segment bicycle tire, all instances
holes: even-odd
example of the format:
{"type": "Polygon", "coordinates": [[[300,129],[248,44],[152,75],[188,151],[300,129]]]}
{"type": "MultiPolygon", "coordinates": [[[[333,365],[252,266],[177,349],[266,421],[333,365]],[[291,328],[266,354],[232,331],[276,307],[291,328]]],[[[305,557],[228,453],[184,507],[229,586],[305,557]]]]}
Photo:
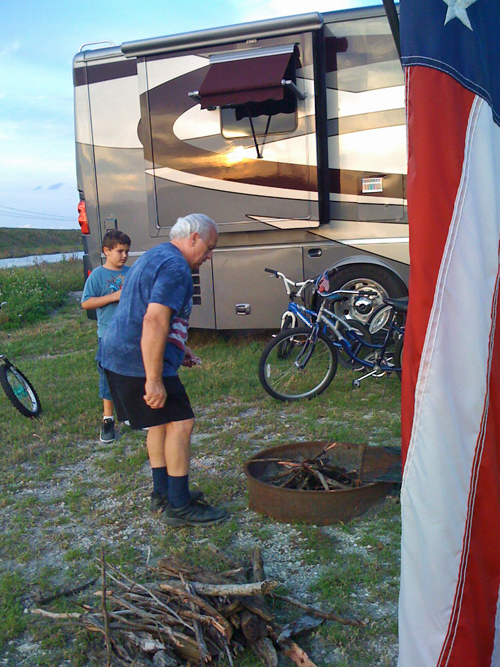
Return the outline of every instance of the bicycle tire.
{"type": "Polygon", "coordinates": [[[268,343],[261,356],[258,369],[259,379],[266,392],[274,398],[285,402],[315,397],[325,391],[335,376],[338,362],[337,351],[331,339],[323,333],[319,332],[313,349],[305,347],[312,344],[311,337],[313,330],[308,327],[301,327],[282,332],[268,343]],[[304,367],[300,369],[295,365],[296,361],[304,360],[304,356],[309,354],[304,367]],[[283,349],[288,349],[288,354],[284,358],[282,354],[283,349]]]}
{"type": "MultiPolygon", "coordinates": [[[[346,351],[341,347],[337,347],[338,361],[343,368],[350,370],[358,371],[366,368],[362,363],[352,359],[346,351]]],[[[348,319],[348,324],[355,329],[355,333],[363,342],[372,343],[372,337],[367,326],[361,322],[353,319],[348,319]]],[[[355,341],[350,341],[353,346],[353,354],[363,360],[373,349],[355,341]]],[[[337,322],[337,330],[345,337],[348,330],[343,322],[337,322]]],[[[332,335],[329,336],[333,339],[332,335]]]]}
{"type": "Polygon", "coordinates": [[[31,383],[23,373],[13,365],[9,363],[0,365],[0,383],[7,397],[14,407],[24,416],[30,418],[34,418],[39,416],[42,410],[41,403],[36,391],[31,383]]]}

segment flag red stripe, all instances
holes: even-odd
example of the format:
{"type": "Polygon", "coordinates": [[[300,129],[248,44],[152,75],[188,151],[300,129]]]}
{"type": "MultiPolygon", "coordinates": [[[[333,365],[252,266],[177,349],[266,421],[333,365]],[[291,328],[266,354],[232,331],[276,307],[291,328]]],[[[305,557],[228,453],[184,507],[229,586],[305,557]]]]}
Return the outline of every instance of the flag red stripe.
{"type": "Polygon", "coordinates": [[[500,146],[499,128],[492,122],[491,109],[448,76],[428,68],[412,67],[407,74],[410,177],[409,194],[411,276],[409,320],[405,337],[403,415],[406,462],[402,496],[403,521],[402,590],[400,601],[400,667],[487,667],[500,665],[499,600],[500,572],[500,457],[497,452],[500,433],[500,330],[497,306],[498,299],[500,182],[496,160],[500,146]],[[469,327],[467,316],[474,313],[469,327]]]}
{"type": "Polygon", "coordinates": [[[462,172],[465,138],[470,110],[475,96],[446,74],[428,67],[415,66],[406,68],[408,138],[408,179],[407,183],[408,213],[410,224],[410,256],[411,266],[409,288],[410,302],[405,334],[404,362],[402,390],[402,442],[404,463],[410,438],[413,419],[414,395],[421,355],[434,296],[434,291],[462,172]]]}

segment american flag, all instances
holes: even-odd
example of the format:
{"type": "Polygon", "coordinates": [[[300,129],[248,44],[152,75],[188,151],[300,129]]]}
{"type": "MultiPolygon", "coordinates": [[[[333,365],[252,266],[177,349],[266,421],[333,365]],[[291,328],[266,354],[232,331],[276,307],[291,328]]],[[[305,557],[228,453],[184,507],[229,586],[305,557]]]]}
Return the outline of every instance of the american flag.
{"type": "Polygon", "coordinates": [[[329,292],[330,288],[330,285],[327,273],[325,272],[321,277],[318,287],[318,291],[322,293],[329,292]]]}
{"type": "Polygon", "coordinates": [[[399,614],[399,667],[500,667],[500,330],[497,307],[499,283],[500,206],[500,0],[400,0],[402,61],[405,68],[408,138],[408,211],[410,227],[410,304],[405,335],[403,375],[402,422],[404,473],[402,489],[402,557],[399,614]]]}

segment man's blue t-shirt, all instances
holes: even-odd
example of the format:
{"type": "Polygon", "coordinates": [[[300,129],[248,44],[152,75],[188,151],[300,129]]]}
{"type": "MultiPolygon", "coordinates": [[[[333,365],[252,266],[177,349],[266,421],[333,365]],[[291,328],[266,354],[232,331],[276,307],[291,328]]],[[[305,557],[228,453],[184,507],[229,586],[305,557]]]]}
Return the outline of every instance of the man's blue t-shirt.
{"type": "Polygon", "coordinates": [[[192,307],[193,285],[190,267],[179,249],[170,243],[164,243],[148,251],[137,260],[131,268],[124,286],[118,308],[101,342],[98,360],[104,368],[125,376],[144,377],[145,373],[140,343],[142,334],[143,319],[149,303],[157,303],[171,308],[173,312],[164,357],[163,376],[175,376],[185,356],[185,345],[187,340],[188,322],[192,307]]]}
{"type": "MultiPolygon", "coordinates": [[[[131,267],[123,267],[118,270],[113,270],[100,266],[93,270],[85,283],[81,301],[82,303],[92,297],[98,297],[105,296],[122,289],[125,277],[131,267]]],[[[108,325],[118,306],[118,302],[114,302],[96,309],[98,325],[97,332],[98,338],[102,338],[108,325]]]]}

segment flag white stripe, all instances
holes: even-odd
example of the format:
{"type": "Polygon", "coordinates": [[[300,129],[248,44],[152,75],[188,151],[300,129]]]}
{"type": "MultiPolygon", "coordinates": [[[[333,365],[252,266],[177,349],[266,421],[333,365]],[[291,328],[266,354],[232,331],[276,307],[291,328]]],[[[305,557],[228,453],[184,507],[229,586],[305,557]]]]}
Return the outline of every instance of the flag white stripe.
{"type": "MultiPolygon", "coordinates": [[[[491,321],[484,317],[494,306],[498,265],[498,241],[500,234],[500,178],[494,167],[494,157],[500,150],[500,128],[493,123],[491,109],[481,98],[476,98],[470,113],[462,178],[440,272],[420,365],[415,395],[415,412],[402,489],[403,535],[400,610],[400,667],[431,667],[437,663],[447,632],[458,582],[466,524],[471,477],[487,401],[487,385],[490,356],[491,321]]],[[[438,191],[428,196],[440,196],[438,191]]]]}
{"type": "MultiPolygon", "coordinates": [[[[475,458],[476,464],[472,473],[471,498],[469,513],[466,529],[466,535],[464,541],[464,548],[465,554],[461,569],[459,585],[459,592],[455,606],[459,606],[457,612],[459,616],[462,606],[463,596],[468,559],[471,540],[472,522],[472,514],[474,509],[479,472],[479,462],[483,452],[486,434],[489,409],[489,381],[494,347],[498,299],[499,283],[499,275],[497,272],[497,278],[493,297],[492,322],[489,344],[489,350],[487,374],[487,389],[485,399],[485,407],[482,419],[480,435],[478,441],[475,458]]],[[[453,630],[453,635],[452,642],[454,641],[459,624],[455,624],[453,630]]],[[[447,666],[451,657],[451,651],[444,666],[447,666]]]]}

